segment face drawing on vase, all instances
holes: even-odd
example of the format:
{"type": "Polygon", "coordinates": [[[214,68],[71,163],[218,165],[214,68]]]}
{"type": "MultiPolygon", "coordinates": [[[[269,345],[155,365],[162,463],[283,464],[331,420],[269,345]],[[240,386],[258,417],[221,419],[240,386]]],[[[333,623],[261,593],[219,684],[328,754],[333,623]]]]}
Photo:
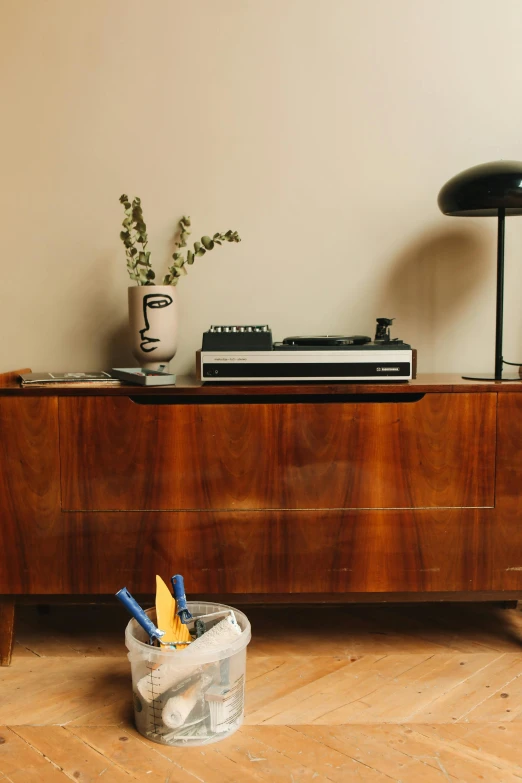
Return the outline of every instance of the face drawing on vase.
{"type": "Polygon", "coordinates": [[[162,294],[156,293],[143,296],[143,313],[145,328],[139,331],[142,341],[140,345],[141,350],[148,353],[156,350],[157,346],[155,343],[159,343],[161,338],[153,336],[155,331],[154,326],[155,317],[153,312],[154,310],[170,306],[173,302],[172,297],[167,294],[162,294]],[[151,330],[152,335],[145,335],[151,330]]]}

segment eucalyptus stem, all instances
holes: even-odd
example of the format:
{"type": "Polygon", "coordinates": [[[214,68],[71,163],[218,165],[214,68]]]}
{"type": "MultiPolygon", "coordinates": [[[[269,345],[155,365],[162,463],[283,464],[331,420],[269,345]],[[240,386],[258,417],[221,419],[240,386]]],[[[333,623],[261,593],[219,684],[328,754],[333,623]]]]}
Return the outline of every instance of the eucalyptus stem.
{"type": "MultiPolygon", "coordinates": [[[[124,208],[125,216],[122,224],[123,230],[119,233],[126,250],[127,268],[130,278],[140,285],[154,285],[155,273],[151,266],[150,257],[151,253],[147,250],[148,242],[147,228],[143,218],[141,200],[137,197],[131,202],[125,193],[119,199],[124,208]],[[141,244],[141,250],[136,246],[141,244]]],[[[193,243],[193,250],[187,247],[187,238],[190,234],[191,219],[187,216],[183,216],[178,223],[175,244],[176,249],[172,256],[173,261],[162,281],[163,285],[177,285],[179,278],[187,273],[186,265],[193,265],[196,256],[200,257],[214,248],[216,244],[220,245],[224,242],[232,242],[237,243],[241,241],[237,231],[228,230],[225,234],[215,233],[212,238],[208,236],[202,236],[200,240],[193,243]]]]}

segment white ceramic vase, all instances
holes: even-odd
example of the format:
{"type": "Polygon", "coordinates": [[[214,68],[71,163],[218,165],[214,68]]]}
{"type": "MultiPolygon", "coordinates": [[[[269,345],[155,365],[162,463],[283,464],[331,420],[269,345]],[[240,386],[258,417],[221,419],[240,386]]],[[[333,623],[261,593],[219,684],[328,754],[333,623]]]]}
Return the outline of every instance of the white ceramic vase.
{"type": "Polygon", "coordinates": [[[140,366],[147,369],[158,369],[161,364],[168,364],[175,354],[177,349],[178,317],[175,287],[167,285],[136,286],[128,288],[129,324],[131,336],[131,349],[140,366]]]}

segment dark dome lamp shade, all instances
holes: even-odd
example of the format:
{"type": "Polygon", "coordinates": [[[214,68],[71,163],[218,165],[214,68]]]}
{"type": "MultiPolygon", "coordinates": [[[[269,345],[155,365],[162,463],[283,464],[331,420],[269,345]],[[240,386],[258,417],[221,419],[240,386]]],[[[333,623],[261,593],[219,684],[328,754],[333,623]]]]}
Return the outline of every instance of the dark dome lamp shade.
{"type": "Polygon", "coordinates": [[[503,328],[504,256],[505,216],[522,215],[522,161],[497,161],[476,166],[462,172],[451,179],[442,188],[438,197],[438,206],[445,215],[454,216],[483,217],[498,217],[497,250],[496,336],[495,345],[495,370],[493,375],[471,376],[462,376],[466,379],[475,380],[513,381],[520,380],[519,375],[502,375],[504,361],[502,354],[503,328]]]}

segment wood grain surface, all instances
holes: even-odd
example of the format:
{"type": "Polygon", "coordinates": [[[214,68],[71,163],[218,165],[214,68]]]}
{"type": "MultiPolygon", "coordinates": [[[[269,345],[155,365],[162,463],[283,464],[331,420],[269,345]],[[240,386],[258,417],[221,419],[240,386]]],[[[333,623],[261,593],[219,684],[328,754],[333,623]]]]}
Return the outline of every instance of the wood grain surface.
{"type": "MultiPolygon", "coordinates": [[[[330,512],[224,513],[132,514],[118,524],[121,515],[99,514],[79,515],[88,546],[97,535],[93,551],[97,552],[100,581],[90,585],[86,592],[109,592],[121,562],[132,572],[125,575],[129,589],[141,592],[149,590],[154,581],[155,568],[169,574],[177,563],[179,572],[191,571],[191,591],[202,593],[323,593],[467,590],[495,589],[492,561],[482,562],[481,553],[489,548],[493,531],[491,511],[424,511],[415,512],[330,512]],[[123,562],[114,556],[116,542],[124,538],[127,549],[123,562]],[[100,543],[104,540],[107,544],[102,553],[100,543]]],[[[83,578],[82,591],[92,571],[87,565],[93,558],[80,558],[86,569],[80,567],[76,575],[83,578]]]]}
{"type": "Polygon", "coordinates": [[[15,604],[13,599],[8,597],[0,597],[0,666],[6,666],[10,665],[14,638],[15,604]]]}
{"type": "Polygon", "coordinates": [[[62,507],[67,510],[225,510],[462,507],[494,506],[494,482],[496,395],[455,395],[438,393],[410,402],[309,403],[283,404],[138,405],[127,398],[60,398],[60,446],[62,461],[62,507]]]}
{"type": "Polygon", "coordinates": [[[0,592],[30,592],[30,584],[50,582],[58,587],[60,579],[56,574],[64,571],[64,542],[62,522],[60,515],[60,467],[57,399],[33,397],[29,399],[4,398],[0,400],[0,578],[3,586],[0,592]]]}
{"type": "Polygon", "coordinates": [[[466,391],[455,393],[432,392],[412,401],[372,402],[228,402],[140,405],[126,397],[110,395],[0,395],[0,596],[111,594],[125,584],[134,593],[149,593],[158,566],[168,573],[191,572],[191,593],[261,596],[387,596],[477,596],[522,595],[522,549],[520,488],[522,484],[522,397],[519,393],[466,391]]]}
{"type": "Polygon", "coordinates": [[[360,382],[356,383],[315,381],[311,382],[221,383],[200,382],[194,376],[177,376],[176,385],[150,388],[124,383],[120,386],[79,388],[73,384],[50,387],[21,387],[17,376],[21,370],[3,374],[4,383],[0,385],[0,396],[92,396],[123,397],[131,395],[135,397],[169,397],[182,400],[196,397],[207,398],[217,397],[222,398],[289,398],[293,399],[307,397],[340,398],[356,394],[412,394],[442,392],[454,394],[463,393],[522,393],[522,381],[505,383],[493,381],[464,380],[461,375],[440,373],[422,374],[408,382],[388,382],[384,383],[360,382]]]}
{"type": "MultiPolygon", "coordinates": [[[[498,400],[497,465],[496,471],[495,532],[492,541],[494,558],[497,563],[496,581],[504,589],[508,590],[521,585],[522,571],[522,398],[515,393],[499,395],[498,400]]],[[[487,558],[489,554],[483,553],[482,557],[487,558]]]]}
{"type": "MultiPolygon", "coordinates": [[[[29,570],[0,568],[0,593],[112,594],[125,584],[133,592],[150,592],[156,573],[191,573],[191,592],[206,593],[251,594],[443,591],[522,589],[521,572],[515,570],[508,586],[505,577],[505,563],[512,562],[509,542],[505,550],[495,547],[495,519],[493,510],[442,510],[339,512],[335,511],[279,512],[195,512],[60,513],[51,535],[34,532],[9,542],[0,556],[2,564],[31,562],[29,570]]],[[[512,524],[512,535],[517,535],[517,523],[512,524]]]]}

